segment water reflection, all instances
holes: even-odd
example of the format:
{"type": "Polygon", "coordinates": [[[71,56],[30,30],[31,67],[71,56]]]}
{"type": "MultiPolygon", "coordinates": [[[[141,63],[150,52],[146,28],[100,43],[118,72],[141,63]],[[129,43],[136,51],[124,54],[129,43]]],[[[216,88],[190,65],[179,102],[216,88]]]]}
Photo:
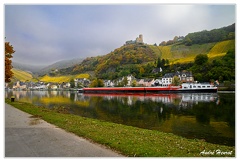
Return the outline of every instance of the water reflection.
{"type": "Polygon", "coordinates": [[[163,94],[121,94],[81,94],[76,92],[62,91],[12,91],[10,92],[6,92],[6,97],[15,96],[16,100],[19,100],[39,105],[43,105],[52,108],[58,106],[67,107],[70,113],[78,115],[127,125],[177,134],[187,138],[194,138],[203,139],[209,142],[227,145],[235,146],[235,94],[202,93],[186,93],[182,94],[178,93],[171,94],[167,93],[163,94]]]}

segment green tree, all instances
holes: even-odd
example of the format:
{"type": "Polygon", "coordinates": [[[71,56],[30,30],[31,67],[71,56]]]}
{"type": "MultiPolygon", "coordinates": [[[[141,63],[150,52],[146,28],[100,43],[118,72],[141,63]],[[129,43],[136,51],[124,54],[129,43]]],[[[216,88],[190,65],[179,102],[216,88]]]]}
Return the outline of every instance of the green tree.
{"type": "Polygon", "coordinates": [[[70,80],[70,87],[73,88],[75,87],[75,82],[73,78],[70,80]]]}
{"type": "Polygon", "coordinates": [[[192,40],[188,37],[186,37],[185,40],[185,45],[187,46],[191,46],[192,44],[192,40]]]}
{"type": "Polygon", "coordinates": [[[160,57],[158,57],[157,62],[157,68],[159,68],[163,65],[162,64],[160,57]]]}
{"type": "Polygon", "coordinates": [[[126,86],[128,83],[127,77],[125,76],[122,82],[123,82],[123,86],[126,86]]]}
{"type": "Polygon", "coordinates": [[[198,65],[202,65],[208,61],[208,57],[207,54],[200,54],[195,57],[195,62],[194,63],[198,65]]]}

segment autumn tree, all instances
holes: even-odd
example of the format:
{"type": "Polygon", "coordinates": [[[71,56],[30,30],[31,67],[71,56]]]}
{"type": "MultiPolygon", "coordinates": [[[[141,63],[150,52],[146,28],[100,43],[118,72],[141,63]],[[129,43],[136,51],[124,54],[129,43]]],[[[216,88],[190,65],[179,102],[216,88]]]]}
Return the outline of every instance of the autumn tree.
{"type": "Polygon", "coordinates": [[[104,83],[102,79],[98,79],[96,78],[91,82],[90,87],[104,87],[104,83]]]}
{"type": "Polygon", "coordinates": [[[12,45],[11,46],[9,42],[5,42],[5,82],[11,82],[11,77],[13,76],[13,72],[11,71],[12,67],[12,61],[10,60],[13,56],[11,55],[15,52],[12,45]]]}
{"type": "Polygon", "coordinates": [[[179,77],[178,76],[174,76],[172,81],[172,85],[175,86],[179,86],[181,83],[181,81],[179,77]]]}

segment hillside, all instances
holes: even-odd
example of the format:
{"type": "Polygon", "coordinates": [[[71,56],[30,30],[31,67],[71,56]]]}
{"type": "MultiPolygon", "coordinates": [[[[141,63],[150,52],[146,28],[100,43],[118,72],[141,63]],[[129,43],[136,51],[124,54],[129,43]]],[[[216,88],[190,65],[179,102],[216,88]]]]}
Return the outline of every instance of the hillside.
{"type": "Polygon", "coordinates": [[[225,40],[227,41],[223,41],[215,43],[195,44],[191,46],[186,46],[183,44],[176,44],[168,46],[155,46],[151,45],[150,47],[154,52],[155,54],[160,56],[163,59],[168,59],[170,62],[170,64],[181,63],[185,63],[194,61],[194,58],[199,54],[207,54],[209,58],[213,59],[215,57],[223,56],[230,50],[234,49],[235,47],[235,40],[225,40]]]}
{"type": "Polygon", "coordinates": [[[169,64],[184,63],[193,62],[195,57],[199,54],[207,54],[210,59],[222,57],[230,50],[235,49],[235,40],[227,40],[219,42],[200,44],[194,44],[190,46],[187,46],[182,43],[178,43],[167,46],[141,45],[129,45],[120,47],[109,53],[103,56],[92,57],[84,59],[81,64],[65,69],[61,69],[60,73],[64,75],[71,73],[72,75],[80,73],[91,73],[95,76],[99,78],[106,79],[114,79],[131,74],[135,76],[140,78],[146,76],[151,76],[152,70],[156,65],[156,60],[159,58],[164,59],[169,61],[169,64]]]}
{"type": "Polygon", "coordinates": [[[25,63],[25,64],[17,62],[14,62],[13,60],[12,64],[13,68],[22,70],[23,71],[31,72],[32,73],[36,73],[37,72],[45,66],[36,65],[28,64],[25,63]]]}

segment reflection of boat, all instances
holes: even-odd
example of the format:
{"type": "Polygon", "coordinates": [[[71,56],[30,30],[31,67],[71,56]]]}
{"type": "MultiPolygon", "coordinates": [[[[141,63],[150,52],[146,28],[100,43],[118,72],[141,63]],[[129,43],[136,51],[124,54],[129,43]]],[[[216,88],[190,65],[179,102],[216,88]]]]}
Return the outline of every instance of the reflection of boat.
{"type": "Polygon", "coordinates": [[[215,93],[182,93],[181,96],[182,94],[181,100],[179,104],[180,107],[185,107],[185,108],[190,106],[191,108],[193,104],[197,104],[201,102],[201,103],[206,102],[216,102],[217,105],[219,102],[219,98],[217,94],[215,93]]]}
{"type": "Polygon", "coordinates": [[[185,102],[212,102],[218,99],[218,98],[217,94],[209,93],[203,94],[205,93],[188,93],[186,94],[182,94],[182,101],[185,102]]]}
{"type": "Polygon", "coordinates": [[[198,83],[184,83],[180,86],[176,86],[158,87],[107,87],[89,88],[84,88],[80,90],[79,91],[79,92],[88,93],[130,93],[176,93],[195,92],[217,92],[217,87],[208,83],[204,84],[198,83]]]}
{"type": "Polygon", "coordinates": [[[132,102],[133,102],[134,99],[136,102],[136,99],[142,101],[146,100],[150,100],[156,102],[161,102],[167,104],[176,102],[178,100],[182,106],[190,104],[201,102],[214,102],[218,100],[218,95],[215,93],[126,93],[117,93],[113,94],[107,93],[84,93],[83,96],[96,97],[102,97],[106,99],[121,98],[119,99],[126,98],[132,102]]]}

